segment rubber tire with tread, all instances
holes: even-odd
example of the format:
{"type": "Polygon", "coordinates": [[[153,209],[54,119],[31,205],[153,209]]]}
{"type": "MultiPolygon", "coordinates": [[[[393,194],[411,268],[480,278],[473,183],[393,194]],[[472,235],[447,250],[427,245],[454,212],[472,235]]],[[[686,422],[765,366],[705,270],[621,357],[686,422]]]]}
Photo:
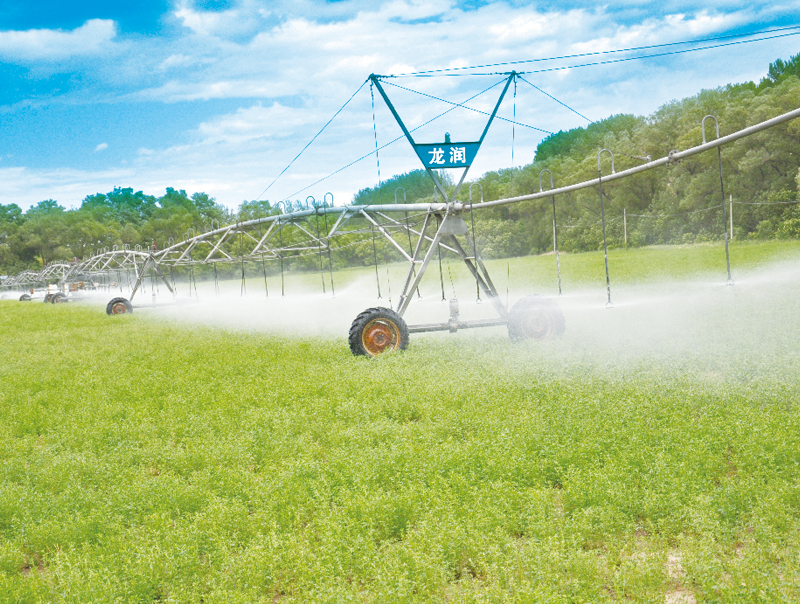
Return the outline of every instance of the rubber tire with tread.
{"type": "Polygon", "coordinates": [[[31,301],[31,296],[28,294],[22,294],[19,299],[19,301],[31,301]]]}
{"type": "Polygon", "coordinates": [[[133,312],[133,308],[130,302],[126,298],[118,297],[113,299],[107,304],[106,311],[108,315],[125,314],[129,314],[133,312]],[[120,310],[120,308],[124,308],[124,311],[120,310]]]}
{"type": "MultiPolygon", "coordinates": [[[[401,316],[391,309],[382,307],[374,307],[366,310],[359,314],[351,325],[349,332],[349,343],[352,354],[371,357],[399,350],[405,350],[409,343],[409,333],[407,325],[401,316]],[[382,350],[378,351],[374,350],[370,351],[364,343],[364,332],[376,323],[394,333],[388,345],[382,350]]],[[[380,333],[378,337],[377,347],[381,345],[380,333]]]]}
{"type": "Polygon", "coordinates": [[[50,302],[53,304],[63,303],[67,302],[67,298],[65,294],[59,292],[52,295],[51,298],[50,302]]]}
{"type": "Polygon", "coordinates": [[[536,295],[530,295],[521,299],[514,305],[509,313],[508,329],[510,338],[514,341],[520,341],[529,339],[546,340],[562,335],[565,330],[565,321],[563,313],[554,300],[536,295]]]}
{"type": "Polygon", "coordinates": [[[49,293],[46,293],[43,302],[46,303],[50,303],[52,298],[53,294],[49,293]]]}

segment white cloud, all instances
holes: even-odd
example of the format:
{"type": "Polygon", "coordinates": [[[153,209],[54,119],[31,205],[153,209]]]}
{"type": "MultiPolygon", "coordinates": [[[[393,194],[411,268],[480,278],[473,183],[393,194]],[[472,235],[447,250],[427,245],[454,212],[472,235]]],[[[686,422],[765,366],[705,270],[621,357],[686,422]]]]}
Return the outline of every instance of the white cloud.
{"type": "Polygon", "coordinates": [[[95,153],[102,151],[108,148],[108,144],[106,143],[99,143],[95,149],[95,153]]]}
{"type": "Polygon", "coordinates": [[[44,29],[35,29],[23,31],[0,31],[0,57],[9,60],[31,61],[38,60],[57,60],[77,56],[96,54],[104,51],[116,35],[116,26],[113,20],[93,19],[86,22],[80,27],[71,31],[44,29]]]}
{"type": "Polygon", "coordinates": [[[240,7],[223,11],[203,11],[197,10],[185,3],[179,6],[173,14],[184,26],[192,31],[195,35],[205,37],[225,37],[242,35],[254,32],[271,14],[267,11],[262,10],[255,3],[244,1],[240,7]]]}
{"type": "Polygon", "coordinates": [[[721,32],[746,24],[752,16],[746,13],[720,14],[711,15],[705,10],[693,16],[689,16],[683,13],[667,15],[662,18],[649,18],[634,26],[616,27],[610,35],[592,38],[573,45],[577,52],[591,52],[604,51],[669,42],[695,39],[721,32]]]}
{"type": "Polygon", "coordinates": [[[198,62],[193,57],[182,54],[173,54],[159,64],[159,69],[163,71],[176,68],[187,68],[198,62]]]}
{"type": "Polygon", "coordinates": [[[304,112],[282,106],[275,102],[270,108],[257,105],[247,108],[241,108],[234,113],[220,116],[210,121],[201,123],[198,129],[198,133],[205,144],[222,142],[233,143],[242,143],[256,138],[284,136],[290,134],[305,123],[304,112]]]}

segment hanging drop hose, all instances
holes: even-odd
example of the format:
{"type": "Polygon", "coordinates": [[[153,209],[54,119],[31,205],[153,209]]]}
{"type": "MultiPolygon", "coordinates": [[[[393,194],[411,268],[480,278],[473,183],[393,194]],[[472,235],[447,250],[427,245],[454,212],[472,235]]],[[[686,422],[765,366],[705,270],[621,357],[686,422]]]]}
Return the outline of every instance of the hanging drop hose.
{"type": "Polygon", "coordinates": [[[328,254],[329,266],[329,270],[330,284],[333,298],[335,295],[335,291],[333,278],[332,257],[330,238],[326,236],[329,234],[328,228],[327,217],[327,213],[323,214],[326,237],[326,245],[328,254]]]}
{"type": "Polygon", "coordinates": [[[215,294],[218,298],[220,294],[218,282],[218,278],[217,263],[215,262],[213,264],[214,270],[215,290],[215,294]]]}
{"type": "MultiPolygon", "coordinates": [[[[414,254],[414,250],[411,238],[411,234],[408,215],[407,210],[405,213],[405,218],[406,230],[408,238],[409,246],[409,255],[413,258],[414,254]]],[[[412,273],[415,278],[416,276],[416,271],[415,266],[412,259],[412,273]]],[[[416,289],[418,299],[421,299],[421,296],[418,285],[416,289]]]]}
{"type": "MultiPolygon", "coordinates": [[[[481,305],[482,301],[480,294],[480,285],[478,277],[478,253],[476,232],[475,229],[474,212],[471,207],[470,214],[472,230],[472,242],[473,246],[474,262],[476,277],[475,281],[476,283],[476,303],[481,305]]],[[[471,202],[470,206],[472,206],[471,202]]]]}
{"type": "Polygon", "coordinates": [[[391,282],[390,277],[389,268],[388,265],[386,269],[387,275],[388,297],[389,307],[391,308],[392,306],[391,293],[391,282]]]}
{"type": "Polygon", "coordinates": [[[605,272],[607,288],[607,308],[612,306],[610,290],[610,282],[607,247],[606,230],[606,225],[604,211],[604,195],[602,187],[602,176],[600,175],[598,180],[601,208],[601,215],[603,239],[605,272]]]}
{"type": "Polygon", "coordinates": [[[438,257],[440,276],[441,293],[442,295],[441,301],[444,302],[446,301],[446,297],[444,288],[443,275],[442,262],[441,247],[439,244],[438,249],[438,257]]]}
{"type": "Polygon", "coordinates": [[[371,224],[372,240],[373,253],[376,279],[378,299],[382,299],[380,285],[376,247],[375,240],[375,234],[374,225],[371,224]]]}
{"type": "Polygon", "coordinates": [[[246,297],[246,288],[245,265],[243,249],[243,226],[240,220],[240,228],[239,232],[240,236],[240,243],[241,265],[241,276],[240,297],[246,297]]]}
{"type": "Polygon", "coordinates": [[[285,280],[284,269],[283,246],[282,229],[282,225],[278,219],[278,229],[281,251],[279,255],[280,262],[281,282],[281,297],[285,299],[285,280]]]}
{"type": "Polygon", "coordinates": [[[265,260],[263,254],[261,254],[262,265],[262,269],[263,273],[265,286],[266,298],[269,298],[269,294],[267,278],[266,270],[265,265],[265,260]]]}
{"type": "MultiPolygon", "coordinates": [[[[318,209],[315,204],[315,224],[314,226],[316,233],[318,245],[318,252],[319,266],[322,286],[323,294],[326,294],[326,289],[324,277],[324,272],[322,254],[322,247],[321,236],[319,228],[319,216],[318,209]]],[[[313,203],[316,204],[315,200],[313,203]]]]}
{"type": "Polygon", "coordinates": [[[607,291],[607,301],[606,308],[614,307],[611,301],[610,284],[609,270],[607,246],[606,227],[604,208],[604,193],[602,187],[602,173],[600,160],[603,151],[608,152],[612,159],[612,175],[614,172],[614,164],[613,153],[607,149],[601,149],[598,153],[598,187],[600,196],[602,229],[603,239],[604,257],[607,291]]]}
{"type": "Polygon", "coordinates": [[[558,293],[560,297],[562,294],[560,264],[559,250],[558,246],[556,212],[555,195],[552,196],[553,218],[553,227],[554,249],[555,254],[556,258],[557,267],[558,289],[558,293]]]}
{"type": "Polygon", "coordinates": [[[448,274],[451,285],[451,287],[453,294],[453,298],[457,298],[456,290],[455,289],[451,271],[451,264],[452,263],[448,262],[448,274]]]}
{"type": "Polygon", "coordinates": [[[479,257],[476,227],[475,226],[472,190],[473,186],[478,185],[481,193],[481,204],[483,201],[483,191],[481,183],[472,183],[469,188],[470,210],[470,215],[472,231],[472,248],[475,273],[476,291],[476,304],[481,304],[482,300],[480,294],[480,270],[479,257]]]}
{"type": "MultiPolygon", "coordinates": [[[[727,232],[726,204],[723,179],[721,156],[721,147],[717,145],[718,157],[718,165],[722,203],[722,222],[725,246],[727,271],[727,285],[733,285],[730,266],[729,245],[728,230],[727,232]]],[[[710,118],[714,121],[715,127],[716,139],[720,139],[719,122],[715,116],[710,114],[703,117],[701,121],[701,128],[703,144],[706,144],[706,139],[705,124],[706,120],[710,118]]]]}
{"type": "Polygon", "coordinates": [[[442,260],[441,245],[437,243],[438,250],[438,259],[440,276],[441,294],[442,295],[441,302],[446,302],[446,297],[444,288],[443,275],[442,264],[442,260]]]}
{"type": "Polygon", "coordinates": [[[509,308],[509,301],[510,279],[510,260],[507,264],[507,295],[506,308],[509,308]]]}
{"type": "Polygon", "coordinates": [[[718,163],[720,182],[722,201],[722,221],[724,236],[727,271],[727,285],[733,285],[731,270],[729,250],[729,240],[727,228],[726,208],[726,204],[723,180],[721,157],[721,148],[717,146],[718,156],[718,163]]]}
{"type": "MultiPolygon", "coordinates": [[[[264,255],[265,254],[261,253],[262,269],[264,279],[266,296],[269,299],[269,295],[267,279],[265,264],[264,255]]],[[[257,231],[259,236],[259,240],[263,239],[262,238],[262,233],[260,227],[257,227],[257,231]]],[[[258,218],[261,219],[260,210],[260,205],[257,209],[258,211],[258,218]]]]}

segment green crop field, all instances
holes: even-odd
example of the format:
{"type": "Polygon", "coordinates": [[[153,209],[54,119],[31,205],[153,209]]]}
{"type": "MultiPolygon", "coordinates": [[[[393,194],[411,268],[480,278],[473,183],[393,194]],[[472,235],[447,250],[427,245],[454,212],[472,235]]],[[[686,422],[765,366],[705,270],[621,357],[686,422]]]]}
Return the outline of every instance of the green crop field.
{"type": "MultiPolygon", "coordinates": [[[[260,299],[257,277],[249,278],[247,303],[225,300],[106,317],[103,301],[57,305],[0,300],[0,602],[389,602],[800,602],[800,243],[775,242],[732,246],[735,286],[725,287],[724,253],[719,245],[611,251],[613,309],[607,309],[602,253],[562,255],[566,334],[557,340],[513,344],[502,328],[413,336],[408,351],[371,360],[350,355],[344,333],[355,312],[377,304],[374,268],[339,272],[337,299],[291,295],[319,286],[319,275],[289,275],[286,300],[275,300],[276,278],[270,275],[271,299],[260,299]],[[361,283],[368,296],[354,301],[347,293],[361,283]]],[[[555,293],[554,256],[491,262],[503,298],[533,291],[555,293]]],[[[432,272],[419,307],[447,315],[437,293],[439,272],[432,272]]],[[[476,312],[474,285],[455,278],[465,313],[476,312]]],[[[397,296],[401,270],[393,266],[385,281],[397,296]]]]}

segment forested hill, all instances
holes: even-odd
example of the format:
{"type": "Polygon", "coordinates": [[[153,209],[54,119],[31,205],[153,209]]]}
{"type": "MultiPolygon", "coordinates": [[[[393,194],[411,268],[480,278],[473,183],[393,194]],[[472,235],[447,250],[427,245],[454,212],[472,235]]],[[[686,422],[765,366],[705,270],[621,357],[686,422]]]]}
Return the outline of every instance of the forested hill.
{"type": "MultiPolygon", "coordinates": [[[[552,171],[556,187],[597,178],[597,154],[602,147],[613,151],[617,172],[666,155],[673,149],[685,149],[702,143],[701,120],[710,113],[718,119],[721,136],[800,107],[800,53],[786,62],[779,60],[770,65],[767,77],[759,83],[749,82],[703,91],[693,97],[668,103],[651,116],[615,115],[584,127],[556,133],[539,143],[533,164],[484,174],[479,180],[486,200],[518,196],[539,191],[539,175],[544,168],[552,171]]],[[[723,233],[717,152],[712,151],[604,186],[609,245],[624,246],[624,212],[627,218],[627,242],[634,246],[663,243],[680,243],[722,239],[723,233]]],[[[740,140],[721,149],[726,201],[734,200],[734,238],[800,237],[800,209],[797,204],[800,181],[800,119],[740,140]]],[[[548,198],[482,211],[477,216],[484,255],[497,257],[537,253],[553,249],[552,204],[548,198]]],[[[570,251],[583,251],[602,248],[599,192],[594,188],[557,197],[560,248],[570,251]]],[[[361,190],[357,199],[393,201],[393,189],[404,184],[402,176],[376,189],[361,190]]],[[[707,137],[714,138],[713,122],[707,121],[707,137]]],[[[603,164],[605,173],[610,172],[610,161],[604,153],[603,164]]]]}
{"type": "MultiPolygon", "coordinates": [[[[800,53],[787,61],[775,60],[763,81],[733,84],[664,105],[651,116],[615,115],[586,127],[553,134],[539,144],[533,164],[488,173],[478,179],[487,200],[538,192],[541,170],[552,170],[556,187],[597,177],[597,153],[602,147],[613,151],[617,171],[641,164],[645,157],[660,158],[673,149],[685,149],[701,143],[700,121],[707,113],[718,117],[721,136],[800,107],[800,53]]],[[[232,213],[204,193],[190,195],[171,188],[160,198],[129,188],[117,188],[106,194],[87,195],[79,209],[67,210],[52,199],[43,201],[23,213],[16,204],[0,205],[0,275],[36,267],[53,260],[82,257],[101,247],[126,244],[147,246],[181,239],[191,229],[199,233],[218,223],[279,211],[267,202],[243,202],[238,213],[232,213]]],[[[627,245],[690,242],[721,239],[723,232],[717,153],[712,151],[604,186],[610,246],[623,246],[623,211],[627,217],[627,245]]],[[[734,200],[734,238],[800,237],[800,209],[797,204],[800,181],[800,119],[740,140],[721,149],[726,198],[734,200]]],[[[537,200],[475,213],[482,254],[495,257],[542,252],[552,248],[552,206],[550,200],[537,200]]],[[[557,197],[560,247],[566,251],[596,250],[602,245],[599,191],[588,189],[557,197]]],[[[403,187],[407,202],[432,199],[432,188],[423,171],[413,171],[357,193],[354,203],[394,203],[396,189],[403,187]]],[[[360,257],[343,254],[339,262],[360,262],[360,257]]]]}

